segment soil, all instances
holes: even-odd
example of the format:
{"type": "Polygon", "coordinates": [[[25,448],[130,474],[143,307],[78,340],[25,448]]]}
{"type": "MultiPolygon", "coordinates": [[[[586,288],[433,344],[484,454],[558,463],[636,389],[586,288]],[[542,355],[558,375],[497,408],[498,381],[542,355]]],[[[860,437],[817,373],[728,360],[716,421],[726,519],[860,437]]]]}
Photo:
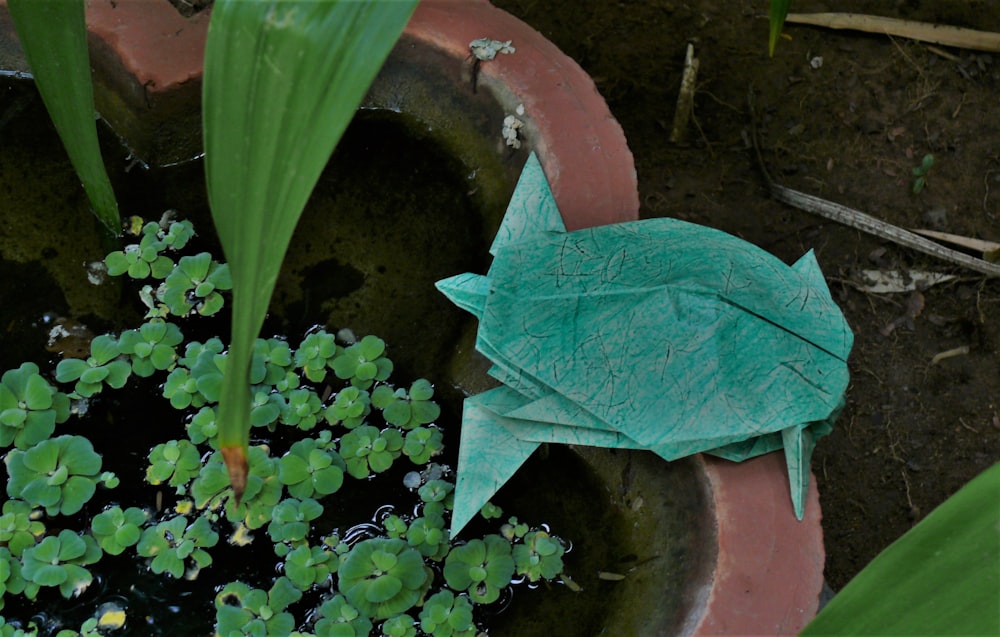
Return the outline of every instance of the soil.
{"type": "MultiPolygon", "coordinates": [[[[789,25],[773,59],[767,54],[767,2],[709,0],[612,2],[593,0],[493,0],[495,4],[528,22],[576,60],[592,77],[624,129],[637,162],[642,218],[669,216],[722,229],[758,245],[790,263],[812,249],[855,334],[847,405],[833,433],[819,442],[812,462],[822,501],[829,585],[838,590],[874,557],[973,477],[1000,459],[1000,375],[998,371],[1000,283],[770,200],[751,148],[747,91],[754,92],[762,157],[780,184],[858,209],[904,228],[929,228],[985,240],[1000,240],[1000,134],[995,117],[1000,91],[1000,59],[993,54],[941,48],[890,37],[789,25]],[[864,270],[911,272],[923,270],[957,275],[952,281],[910,293],[874,294],[857,290],[864,270]],[[692,121],[685,144],[668,141],[688,42],[701,62],[692,121]],[[935,158],[923,189],[915,194],[913,170],[928,153],[935,158]],[[966,346],[969,352],[934,362],[934,355],[966,346]]],[[[795,0],[795,12],[841,11],[874,14],[1000,32],[1000,13],[991,1],[907,0],[839,0],[835,3],[795,0]]]]}

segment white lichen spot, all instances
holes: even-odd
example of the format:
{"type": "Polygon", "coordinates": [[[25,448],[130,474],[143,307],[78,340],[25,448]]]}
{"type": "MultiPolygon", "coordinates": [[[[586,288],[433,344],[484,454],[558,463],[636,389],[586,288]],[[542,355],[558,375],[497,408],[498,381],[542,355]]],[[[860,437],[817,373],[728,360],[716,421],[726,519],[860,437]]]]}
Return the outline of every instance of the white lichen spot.
{"type": "Polygon", "coordinates": [[[47,346],[52,347],[61,339],[71,337],[72,335],[64,326],[63,324],[57,324],[50,329],[47,346]]]}
{"type": "Polygon", "coordinates": [[[480,38],[470,42],[469,47],[473,56],[482,61],[486,61],[493,60],[498,53],[508,54],[516,51],[515,47],[511,46],[512,40],[502,41],[485,38],[480,38]]]}
{"type": "Polygon", "coordinates": [[[79,416],[83,416],[89,411],[89,399],[85,398],[78,399],[71,402],[70,411],[72,415],[79,416]]]}
{"type": "Polygon", "coordinates": [[[107,268],[103,261],[93,261],[86,265],[87,278],[90,283],[94,285],[100,285],[106,280],[107,268]]]}
{"type": "Polygon", "coordinates": [[[414,471],[410,471],[404,476],[403,481],[404,486],[409,489],[415,489],[419,488],[422,482],[421,478],[420,473],[414,471]]]}
{"type": "Polygon", "coordinates": [[[519,130],[524,126],[523,122],[512,115],[507,115],[503,121],[502,135],[505,141],[506,145],[518,150],[521,146],[521,141],[519,138],[519,130]]]}
{"type": "Polygon", "coordinates": [[[357,337],[353,331],[349,328],[341,328],[336,334],[336,338],[342,342],[349,345],[357,342],[358,341],[357,337]]]}

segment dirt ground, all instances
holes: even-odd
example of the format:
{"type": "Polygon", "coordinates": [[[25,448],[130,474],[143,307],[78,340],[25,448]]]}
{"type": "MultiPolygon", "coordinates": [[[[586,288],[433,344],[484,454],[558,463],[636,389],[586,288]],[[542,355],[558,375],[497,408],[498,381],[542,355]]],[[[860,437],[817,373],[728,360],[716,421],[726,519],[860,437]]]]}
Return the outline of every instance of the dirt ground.
{"type": "MultiPolygon", "coordinates": [[[[789,25],[773,59],[767,58],[767,0],[728,2],[717,0],[493,0],[546,35],[587,70],[624,129],[635,156],[643,217],[671,216],[725,230],[769,250],[790,263],[812,248],[855,334],[847,405],[833,434],[820,441],[812,463],[821,493],[829,585],[838,590],[879,552],[977,474],[1000,459],[1000,377],[998,371],[1000,283],[770,200],[749,145],[748,89],[754,90],[763,158],[780,184],[861,210],[904,228],[927,228],[1000,242],[1000,61],[996,55],[932,47],[901,39],[789,25]],[[862,270],[933,271],[958,275],[955,280],[912,293],[874,295],[854,288],[862,270]],[[686,47],[693,42],[700,67],[693,122],[687,144],[668,142],[686,47]],[[927,153],[935,157],[924,188],[915,194],[913,170],[927,153]],[[932,362],[936,354],[962,347],[969,353],[932,362]]],[[[895,0],[840,0],[836,3],[796,0],[792,9],[801,12],[839,11],[875,14],[1000,32],[1000,4],[992,0],[895,0]]]]}

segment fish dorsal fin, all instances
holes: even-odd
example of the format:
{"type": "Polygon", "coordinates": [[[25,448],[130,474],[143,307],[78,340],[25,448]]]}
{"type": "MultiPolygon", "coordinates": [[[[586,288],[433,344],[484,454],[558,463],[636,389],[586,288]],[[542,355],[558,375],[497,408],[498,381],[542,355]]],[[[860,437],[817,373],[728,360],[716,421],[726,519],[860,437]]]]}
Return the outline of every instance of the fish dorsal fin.
{"type": "Polygon", "coordinates": [[[505,247],[536,238],[546,233],[564,233],[566,229],[541,165],[535,154],[531,153],[523,169],[506,211],[505,216],[490,248],[490,253],[494,256],[505,247]]]}
{"type": "Polygon", "coordinates": [[[481,320],[485,310],[486,300],[489,293],[489,280],[485,276],[469,273],[465,273],[440,280],[435,283],[435,287],[457,306],[471,313],[481,320]]]}

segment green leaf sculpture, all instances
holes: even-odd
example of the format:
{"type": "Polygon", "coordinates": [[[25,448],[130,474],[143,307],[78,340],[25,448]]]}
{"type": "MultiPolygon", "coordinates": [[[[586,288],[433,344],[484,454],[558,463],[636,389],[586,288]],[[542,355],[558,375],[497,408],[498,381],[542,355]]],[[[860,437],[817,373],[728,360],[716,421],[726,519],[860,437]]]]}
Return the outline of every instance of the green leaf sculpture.
{"type": "Polygon", "coordinates": [[[307,200],[333,150],[416,5],[416,0],[385,2],[338,1],[286,3],[240,0],[218,0],[213,7],[205,58],[203,110],[207,184],[212,215],[231,273],[233,288],[232,339],[219,407],[219,446],[225,457],[237,500],[245,489],[250,412],[249,372],[256,338],[262,325],[285,252],[307,200]]]}
{"type": "Polygon", "coordinates": [[[113,235],[119,234],[121,225],[117,202],[103,163],[98,142],[83,0],[42,1],[34,0],[8,0],[7,5],[33,75],[36,85],[97,216],[113,235]]]}
{"type": "Polygon", "coordinates": [[[452,525],[454,537],[542,442],[651,450],[668,461],[703,451],[736,461],[784,449],[795,515],[802,518],[809,480],[809,462],[816,438],[829,432],[842,407],[849,378],[847,359],[854,337],[829,291],[812,252],[790,266],[755,246],[717,230],[666,217],[567,232],[538,159],[530,155],[490,250],[494,258],[487,275],[463,274],[436,283],[440,291],[479,319],[476,348],[494,364],[489,373],[505,384],[465,400],[452,525]]]}

